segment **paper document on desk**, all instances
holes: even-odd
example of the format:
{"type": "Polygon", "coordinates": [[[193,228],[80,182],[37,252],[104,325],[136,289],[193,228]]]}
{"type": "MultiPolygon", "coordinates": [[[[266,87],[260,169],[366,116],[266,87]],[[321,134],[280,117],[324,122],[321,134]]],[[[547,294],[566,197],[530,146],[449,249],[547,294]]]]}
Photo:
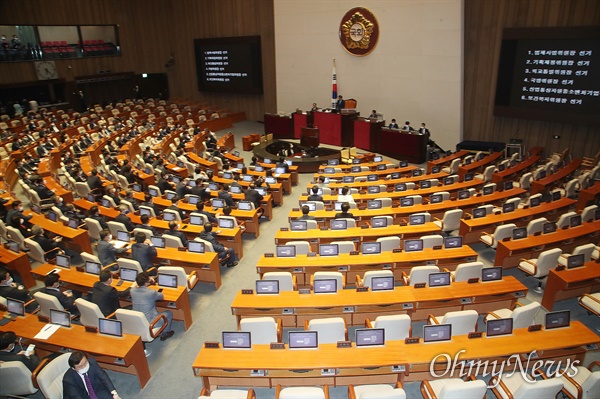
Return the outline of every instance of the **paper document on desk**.
{"type": "Polygon", "coordinates": [[[110,241],[110,242],[115,248],[120,249],[124,247],[124,246],[128,244],[128,242],[121,241],[117,240],[113,240],[115,241],[110,241]]]}
{"type": "Polygon", "coordinates": [[[55,331],[57,331],[60,327],[60,325],[55,324],[51,324],[49,323],[44,326],[34,337],[36,339],[43,339],[43,340],[47,339],[53,335],[55,331]]]}

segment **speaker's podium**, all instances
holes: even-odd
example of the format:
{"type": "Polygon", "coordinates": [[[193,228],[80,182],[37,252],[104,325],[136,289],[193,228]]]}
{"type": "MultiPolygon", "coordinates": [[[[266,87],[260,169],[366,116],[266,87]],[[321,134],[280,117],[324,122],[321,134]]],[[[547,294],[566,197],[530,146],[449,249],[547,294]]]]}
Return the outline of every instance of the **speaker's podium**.
{"type": "Polygon", "coordinates": [[[319,128],[314,128],[303,126],[301,129],[300,144],[304,147],[314,148],[319,147],[320,141],[320,132],[319,128]]]}

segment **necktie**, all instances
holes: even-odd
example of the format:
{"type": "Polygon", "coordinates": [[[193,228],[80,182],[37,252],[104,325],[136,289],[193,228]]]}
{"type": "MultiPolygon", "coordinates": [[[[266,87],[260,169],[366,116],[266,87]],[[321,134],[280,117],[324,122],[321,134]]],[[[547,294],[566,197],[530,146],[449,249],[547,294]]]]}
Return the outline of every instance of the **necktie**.
{"type": "Polygon", "coordinates": [[[85,373],[84,376],[85,383],[87,388],[90,399],[98,399],[98,397],[96,395],[91,382],[87,373],[85,373]]]}

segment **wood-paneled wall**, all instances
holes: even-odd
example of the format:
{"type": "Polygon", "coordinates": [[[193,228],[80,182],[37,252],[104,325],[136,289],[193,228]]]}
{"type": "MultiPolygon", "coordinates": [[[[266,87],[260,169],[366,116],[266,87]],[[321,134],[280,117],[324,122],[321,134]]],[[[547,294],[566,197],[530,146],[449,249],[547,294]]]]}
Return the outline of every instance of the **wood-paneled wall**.
{"type": "Polygon", "coordinates": [[[600,127],[578,125],[576,121],[572,124],[554,123],[493,116],[493,111],[497,70],[503,28],[589,26],[600,26],[600,1],[596,0],[465,0],[464,65],[464,139],[508,142],[512,137],[523,139],[527,148],[540,145],[545,147],[547,153],[558,152],[568,147],[574,157],[593,156],[600,150],[600,127]],[[561,139],[553,139],[553,135],[559,135],[561,139]]]}
{"type": "MultiPolygon", "coordinates": [[[[108,70],[112,72],[167,73],[171,97],[183,97],[224,106],[234,111],[245,111],[249,119],[261,120],[264,112],[276,112],[274,33],[273,28],[273,2],[268,0],[85,0],[0,0],[0,25],[37,25],[118,24],[122,56],[63,60],[56,60],[59,77],[73,82],[76,76],[92,75],[101,70],[108,70]],[[199,93],[197,83],[193,42],[194,38],[234,36],[261,35],[262,41],[264,95],[231,95],[199,93]],[[172,67],[164,67],[171,54],[176,62],[172,67]]],[[[0,63],[0,84],[33,81],[37,80],[33,62],[0,63]]]]}

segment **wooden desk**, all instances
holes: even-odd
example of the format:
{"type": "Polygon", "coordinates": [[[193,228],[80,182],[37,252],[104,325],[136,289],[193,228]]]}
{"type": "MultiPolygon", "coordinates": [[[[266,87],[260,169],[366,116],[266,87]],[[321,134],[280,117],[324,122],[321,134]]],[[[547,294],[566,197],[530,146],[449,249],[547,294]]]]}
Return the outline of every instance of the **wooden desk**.
{"type": "Polygon", "coordinates": [[[521,258],[529,259],[535,258],[543,251],[553,248],[560,247],[563,252],[571,252],[576,246],[591,243],[598,244],[600,232],[600,221],[586,222],[577,227],[564,230],[558,230],[553,233],[530,237],[518,240],[502,241],[498,243],[494,265],[501,265],[505,268],[509,268],[517,266],[521,258]]]}
{"type": "MultiPolygon", "coordinates": [[[[257,209],[248,211],[233,209],[230,216],[232,216],[238,219],[245,221],[246,233],[254,234],[256,238],[260,235],[260,231],[258,211],[257,209]]],[[[179,208],[188,212],[192,212],[197,209],[195,205],[193,205],[180,201],[176,204],[179,208]]],[[[208,211],[216,216],[223,213],[221,209],[215,211],[209,206],[204,208],[204,210],[208,211]]]]}
{"type": "MultiPolygon", "coordinates": [[[[272,195],[274,203],[280,206],[284,205],[283,204],[283,187],[282,183],[277,182],[279,183],[269,184],[268,194],[272,195]]],[[[225,179],[221,177],[217,177],[213,177],[214,182],[221,184],[227,184],[231,185],[234,181],[233,179],[225,179]]],[[[251,183],[240,180],[237,182],[246,189],[247,189],[251,183]]],[[[267,188],[264,185],[263,188],[267,188]]]]}
{"type": "MultiPolygon", "coordinates": [[[[163,288],[164,301],[157,301],[156,306],[159,311],[170,310],[173,314],[173,320],[184,321],[184,326],[187,331],[193,323],[187,286],[181,286],[174,288],[159,287],[155,285],[148,288],[157,290],[163,288]]],[[[78,290],[85,293],[89,292],[93,287],[94,283],[98,282],[100,278],[96,275],[78,271],[74,268],[67,269],[46,263],[34,269],[32,273],[41,280],[45,279],[46,275],[54,269],[60,269],[59,275],[62,283],[65,288],[78,290]]],[[[114,279],[112,286],[120,292],[132,286],[131,282],[124,281],[121,286],[117,286],[119,279],[114,279]]]]}
{"type": "Polygon", "coordinates": [[[203,254],[197,253],[191,253],[187,251],[180,251],[175,248],[157,248],[157,254],[156,259],[163,260],[169,260],[173,266],[181,266],[189,273],[194,270],[199,281],[209,283],[214,283],[217,290],[221,287],[222,283],[221,278],[220,266],[217,253],[213,252],[208,252],[203,254]]]}
{"type": "Polygon", "coordinates": [[[516,329],[512,335],[487,339],[469,339],[466,335],[453,337],[451,341],[427,344],[422,343],[406,345],[403,341],[388,341],[383,348],[337,348],[335,344],[323,344],[314,350],[271,350],[268,345],[253,345],[252,350],[237,350],[201,348],[192,366],[194,376],[201,377],[204,388],[211,389],[216,386],[275,387],[278,383],[284,386],[303,385],[326,385],[336,386],[352,384],[377,383],[393,384],[397,381],[418,381],[436,379],[430,372],[430,363],[435,360],[436,375],[443,375],[447,367],[444,357],[438,355],[446,353],[453,359],[456,354],[460,360],[493,360],[518,354],[526,355],[535,350],[540,359],[575,359],[583,361],[586,351],[582,346],[600,342],[600,337],[576,320],[569,328],[529,333],[526,329],[516,329]],[[394,372],[392,365],[406,365],[406,372],[394,372]],[[265,370],[265,377],[251,376],[252,370],[265,370]],[[322,376],[321,369],[334,369],[335,375],[322,376]],[[466,351],[459,355],[460,350],[466,351]]]}
{"type": "Polygon", "coordinates": [[[530,156],[526,159],[512,167],[507,168],[501,172],[497,171],[492,174],[492,182],[499,184],[506,180],[515,175],[519,175],[524,173],[539,162],[542,156],[537,155],[533,155],[535,156],[530,156]]]}
{"type": "Polygon", "coordinates": [[[93,254],[90,238],[88,234],[88,231],[80,228],[74,229],[64,225],[62,222],[54,222],[42,215],[34,213],[30,210],[23,212],[27,215],[31,215],[30,223],[40,225],[43,229],[56,235],[61,236],[67,240],[70,247],[79,252],[85,252],[93,254]]]}
{"type": "Polygon", "coordinates": [[[550,270],[547,280],[542,300],[542,306],[549,311],[553,310],[554,301],[580,296],[586,293],[597,292],[600,287],[600,265],[593,261],[585,263],[583,267],[574,269],[566,269],[558,272],[554,269],[550,270]]]}
{"type": "MultiPolygon", "coordinates": [[[[376,181],[369,182],[369,181],[364,182],[360,182],[344,183],[342,182],[338,183],[330,182],[328,186],[332,189],[337,188],[341,188],[347,186],[351,188],[355,188],[359,189],[363,188],[366,189],[372,185],[378,185],[383,184],[389,187],[394,187],[395,184],[402,183],[406,183],[413,182],[416,184],[423,180],[436,179],[440,180],[450,175],[444,172],[440,172],[433,174],[425,174],[420,176],[416,176],[402,177],[398,179],[380,179],[376,181]]],[[[330,175],[322,175],[328,177],[330,175]]]]}
{"type": "Polygon", "coordinates": [[[463,217],[460,223],[459,234],[463,236],[463,243],[467,244],[479,242],[479,239],[484,232],[493,233],[496,227],[502,224],[513,223],[518,227],[524,227],[533,219],[543,217],[550,217],[549,220],[555,220],[558,213],[564,211],[575,203],[575,200],[563,197],[559,201],[545,202],[536,207],[525,209],[521,208],[509,213],[491,214],[484,217],[475,219],[473,218],[467,219],[463,217]]]}
{"type": "Polygon", "coordinates": [[[440,166],[449,165],[453,160],[457,158],[461,158],[469,154],[470,152],[466,150],[459,150],[461,151],[454,152],[447,156],[441,157],[440,158],[436,160],[428,161],[427,168],[427,173],[430,173],[434,166],[440,166]]]}
{"type": "Polygon", "coordinates": [[[290,258],[267,257],[261,256],[256,265],[257,273],[262,277],[265,272],[276,271],[286,271],[296,274],[298,284],[309,284],[310,276],[317,271],[338,271],[345,275],[347,284],[353,284],[357,275],[363,276],[366,271],[373,270],[393,270],[396,282],[400,283],[402,279],[402,271],[409,273],[412,267],[431,263],[453,270],[461,263],[475,261],[478,254],[467,245],[460,248],[435,250],[427,249],[416,252],[406,252],[394,253],[390,251],[371,255],[360,255],[341,254],[337,256],[312,256],[300,255],[290,258]]]}
{"type": "Polygon", "coordinates": [[[429,136],[424,134],[393,129],[382,127],[380,132],[376,137],[377,143],[377,147],[370,150],[390,157],[396,159],[406,160],[412,163],[421,164],[426,162],[427,154],[427,145],[429,136]]]}
{"type": "Polygon", "coordinates": [[[587,206],[593,204],[600,195],[600,182],[596,182],[594,185],[586,189],[580,191],[578,201],[576,205],[576,210],[581,211],[587,206]]]}
{"type": "MultiPolygon", "coordinates": [[[[385,176],[394,173],[409,173],[410,176],[412,176],[411,172],[419,167],[412,165],[405,167],[395,167],[389,168],[382,170],[373,170],[357,172],[353,172],[349,169],[345,169],[342,173],[324,173],[324,169],[320,169],[318,173],[313,174],[313,180],[316,182],[320,176],[324,176],[333,179],[341,179],[346,176],[362,177],[366,177],[373,174],[380,176],[385,176]]],[[[358,164],[356,165],[350,165],[353,166],[366,166],[358,164]]],[[[337,168],[340,166],[330,166],[333,168],[337,168]]],[[[388,164],[383,162],[379,164],[388,164]]]]}
{"type": "Polygon", "coordinates": [[[60,184],[50,176],[48,176],[43,178],[43,182],[45,186],[49,189],[54,192],[54,194],[63,198],[66,203],[73,202],[74,198],[72,191],[66,189],[60,184]]]}
{"type": "Polygon", "coordinates": [[[463,176],[467,173],[475,172],[482,169],[486,166],[494,162],[504,155],[504,153],[499,151],[490,154],[486,156],[482,159],[478,161],[472,163],[468,165],[463,165],[459,166],[458,174],[462,180],[463,176]]]}
{"type": "Polygon", "coordinates": [[[305,320],[330,317],[343,317],[348,325],[364,325],[366,317],[373,320],[378,316],[385,315],[408,314],[412,321],[425,320],[431,312],[439,316],[449,311],[468,310],[474,309],[481,314],[500,308],[510,307],[527,292],[527,287],[512,276],[506,276],[501,281],[471,284],[464,282],[453,283],[447,287],[415,289],[409,286],[397,286],[392,291],[368,292],[358,292],[354,289],[342,289],[334,294],[301,294],[297,291],[280,292],[276,295],[249,295],[238,292],[231,305],[232,313],[236,317],[238,324],[242,318],[268,316],[281,318],[284,327],[303,328],[305,320]],[[467,297],[470,303],[465,303],[467,297]]]}
{"type": "Polygon", "coordinates": [[[207,160],[199,156],[192,152],[187,152],[186,155],[192,162],[198,164],[203,170],[207,170],[209,169],[213,171],[215,177],[216,176],[217,176],[219,169],[218,171],[218,166],[216,162],[210,161],[207,160]]]}
{"type": "Polygon", "coordinates": [[[573,159],[565,166],[561,168],[556,172],[548,176],[543,179],[537,180],[533,180],[531,184],[531,189],[530,194],[532,195],[545,192],[553,188],[557,184],[575,172],[581,165],[583,159],[573,159]]]}
{"type": "Polygon", "coordinates": [[[46,356],[47,354],[63,352],[65,348],[84,352],[93,355],[102,368],[130,374],[137,375],[141,390],[145,387],[151,376],[143,345],[140,336],[125,334],[121,337],[114,337],[86,332],[84,327],[80,325],[73,325],[69,328],[60,327],[47,341],[33,338],[47,324],[39,321],[36,316],[28,314],[24,317],[18,317],[4,326],[0,326],[0,331],[13,331],[16,335],[34,343],[39,356],[46,356]]]}
{"type": "Polygon", "coordinates": [[[36,286],[35,280],[31,274],[31,265],[27,253],[22,251],[18,254],[6,248],[2,245],[0,245],[0,262],[10,270],[17,271],[23,281],[25,288],[30,288],[36,286]]]}

